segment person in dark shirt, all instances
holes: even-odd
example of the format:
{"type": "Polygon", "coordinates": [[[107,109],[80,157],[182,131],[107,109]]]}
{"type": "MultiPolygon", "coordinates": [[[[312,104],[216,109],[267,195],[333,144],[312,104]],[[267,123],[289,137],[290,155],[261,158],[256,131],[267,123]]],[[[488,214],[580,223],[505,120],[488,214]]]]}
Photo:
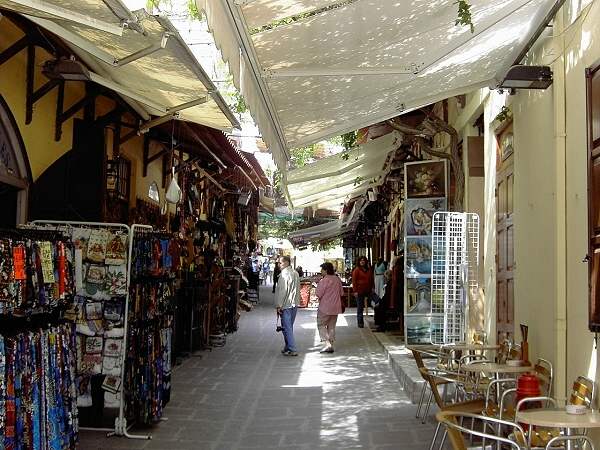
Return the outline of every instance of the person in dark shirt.
{"type": "Polygon", "coordinates": [[[272,292],[275,293],[278,280],[279,276],[281,272],[281,268],[280,267],[279,262],[278,260],[275,264],[275,267],[273,273],[273,287],[272,292]]]}

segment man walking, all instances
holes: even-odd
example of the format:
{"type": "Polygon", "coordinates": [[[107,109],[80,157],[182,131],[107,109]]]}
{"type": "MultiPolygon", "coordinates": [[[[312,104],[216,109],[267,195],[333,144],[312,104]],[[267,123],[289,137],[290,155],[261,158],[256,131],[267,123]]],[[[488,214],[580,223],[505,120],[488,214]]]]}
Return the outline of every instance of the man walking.
{"type": "Polygon", "coordinates": [[[282,353],[287,356],[298,356],[293,331],[294,323],[300,298],[299,274],[291,268],[289,256],[281,256],[279,259],[279,264],[281,268],[281,272],[278,279],[275,294],[275,304],[277,312],[281,319],[281,323],[285,344],[282,353]]]}

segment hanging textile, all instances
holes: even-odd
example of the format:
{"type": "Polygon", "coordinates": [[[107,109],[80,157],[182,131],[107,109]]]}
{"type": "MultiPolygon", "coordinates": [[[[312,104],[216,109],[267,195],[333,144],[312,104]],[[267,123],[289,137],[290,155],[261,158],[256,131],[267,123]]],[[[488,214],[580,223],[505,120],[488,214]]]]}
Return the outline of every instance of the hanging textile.
{"type": "Polygon", "coordinates": [[[83,408],[81,416],[82,425],[94,427],[102,426],[101,419],[93,411],[112,409],[113,413],[105,412],[100,416],[113,414],[116,409],[120,407],[122,391],[122,371],[125,348],[123,340],[126,328],[124,320],[127,286],[128,234],[124,228],[96,225],[89,227],[69,227],[75,250],[74,258],[76,295],[73,306],[67,313],[68,318],[76,324],[77,373],[76,382],[78,397],[77,401],[79,409],[83,408]]]}
{"type": "Polygon", "coordinates": [[[63,311],[71,306],[74,290],[73,245],[68,237],[56,230],[19,229],[15,230],[0,230],[0,449],[45,449],[58,450],[74,448],[77,442],[78,422],[75,383],[75,334],[73,326],[62,319],[63,311]]]}
{"type": "Polygon", "coordinates": [[[170,398],[171,380],[171,366],[174,280],[173,275],[179,264],[178,257],[174,259],[174,244],[168,235],[152,232],[141,232],[134,238],[132,258],[132,267],[128,323],[128,347],[125,377],[125,402],[128,420],[134,420],[139,423],[149,424],[157,421],[162,417],[163,409],[170,398]]]}

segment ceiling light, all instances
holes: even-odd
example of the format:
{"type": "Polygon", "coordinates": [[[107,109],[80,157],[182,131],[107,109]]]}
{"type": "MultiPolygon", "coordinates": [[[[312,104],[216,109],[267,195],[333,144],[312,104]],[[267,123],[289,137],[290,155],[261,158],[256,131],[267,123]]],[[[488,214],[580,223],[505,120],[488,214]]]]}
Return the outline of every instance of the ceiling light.
{"type": "Polygon", "coordinates": [[[45,62],[42,71],[47,78],[54,79],[60,79],[68,81],[90,81],[90,72],[82,64],[76,61],[68,59],[58,59],[56,60],[50,60],[45,62]]]}

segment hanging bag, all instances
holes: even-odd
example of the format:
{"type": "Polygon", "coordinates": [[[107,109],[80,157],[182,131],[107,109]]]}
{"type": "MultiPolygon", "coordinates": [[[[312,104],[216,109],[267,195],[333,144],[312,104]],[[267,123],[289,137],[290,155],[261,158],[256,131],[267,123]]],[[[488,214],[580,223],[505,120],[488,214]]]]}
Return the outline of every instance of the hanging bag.
{"type": "Polygon", "coordinates": [[[165,198],[168,203],[176,204],[180,201],[181,197],[181,189],[178,184],[177,179],[174,168],[172,170],[172,178],[167,190],[165,198]]]}

